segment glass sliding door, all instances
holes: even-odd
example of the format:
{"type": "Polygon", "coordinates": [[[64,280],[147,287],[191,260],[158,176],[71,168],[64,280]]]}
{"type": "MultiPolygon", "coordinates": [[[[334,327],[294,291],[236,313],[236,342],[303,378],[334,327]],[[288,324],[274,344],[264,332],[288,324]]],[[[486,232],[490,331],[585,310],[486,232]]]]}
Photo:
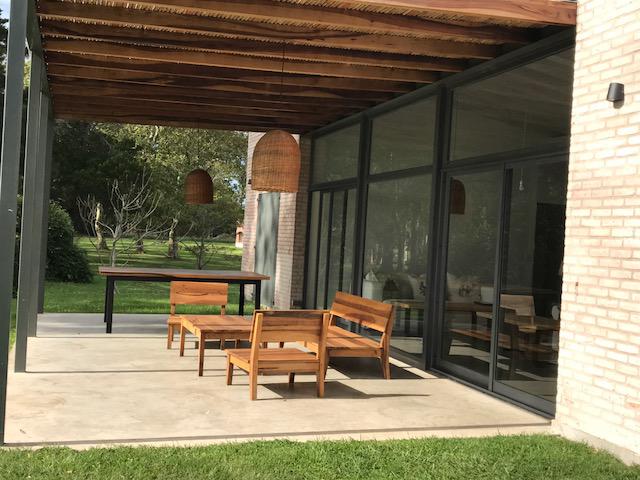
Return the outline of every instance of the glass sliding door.
{"type": "Polygon", "coordinates": [[[497,243],[498,239],[500,200],[502,189],[502,170],[450,176],[448,183],[450,189],[448,215],[448,224],[446,264],[446,276],[442,279],[444,291],[442,308],[443,316],[439,364],[470,381],[486,387],[489,383],[493,329],[492,316],[495,282],[497,243]]]}
{"type": "Polygon", "coordinates": [[[391,345],[397,349],[412,356],[421,358],[423,353],[423,342],[429,222],[430,217],[431,175],[425,174],[400,179],[379,181],[370,184],[368,192],[367,217],[365,239],[362,296],[394,304],[396,308],[396,317],[391,338],[391,345]]]}
{"type": "Polygon", "coordinates": [[[563,161],[543,164],[527,164],[509,170],[510,186],[508,194],[502,245],[502,266],[499,302],[499,331],[494,390],[513,396],[519,393],[535,397],[542,401],[541,409],[551,410],[556,394],[558,347],[558,335],[560,327],[560,309],[567,179],[567,163],[563,161]]]}
{"type": "Polygon", "coordinates": [[[356,194],[354,188],[340,190],[319,192],[312,192],[311,201],[309,239],[309,251],[307,265],[306,308],[326,308],[331,305],[336,291],[344,291],[351,292],[353,279],[354,241],[354,231],[356,208],[356,194]]]}

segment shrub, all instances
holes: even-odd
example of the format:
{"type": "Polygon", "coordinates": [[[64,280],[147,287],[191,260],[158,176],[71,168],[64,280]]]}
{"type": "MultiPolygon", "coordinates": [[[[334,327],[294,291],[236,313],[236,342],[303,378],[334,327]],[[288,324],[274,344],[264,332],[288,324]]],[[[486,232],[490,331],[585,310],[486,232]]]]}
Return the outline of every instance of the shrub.
{"type": "MultiPolygon", "coordinates": [[[[86,253],[74,243],[74,230],[69,214],[58,204],[50,201],[49,208],[49,221],[47,237],[46,279],[56,281],[86,283],[91,282],[92,276],[86,253]]],[[[18,196],[17,231],[14,264],[14,295],[17,289],[17,285],[19,262],[20,234],[22,206],[22,198],[18,196]]]]}
{"type": "Polygon", "coordinates": [[[47,280],[67,282],[87,283],[93,280],[86,253],[74,243],[74,228],[69,214],[57,203],[51,202],[49,208],[49,222],[48,231],[46,276],[47,280]]]}

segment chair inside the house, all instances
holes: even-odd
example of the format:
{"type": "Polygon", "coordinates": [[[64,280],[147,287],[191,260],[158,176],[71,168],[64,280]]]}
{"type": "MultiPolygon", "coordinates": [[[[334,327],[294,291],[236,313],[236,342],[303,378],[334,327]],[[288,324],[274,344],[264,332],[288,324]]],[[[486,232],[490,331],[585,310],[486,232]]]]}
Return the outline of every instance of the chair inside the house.
{"type": "Polygon", "coordinates": [[[220,307],[220,314],[224,315],[228,301],[228,284],[224,283],[204,282],[172,281],[170,287],[170,313],[167,323],[168,328],[167,341],[167,349],[171,349],[175,333],[180,330],[181,320],[181,316],[177,311],[177,306],[182,305],[198,305],[216,307],[220,307]]]}

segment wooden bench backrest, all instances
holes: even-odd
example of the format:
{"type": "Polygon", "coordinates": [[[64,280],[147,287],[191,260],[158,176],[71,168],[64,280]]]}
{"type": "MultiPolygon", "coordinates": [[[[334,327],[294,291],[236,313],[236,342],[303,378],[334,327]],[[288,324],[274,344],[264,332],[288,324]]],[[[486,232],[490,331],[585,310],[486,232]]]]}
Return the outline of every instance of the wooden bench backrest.
{"type": "Polygon", "coordinates": [[[389,332],[389,329],[392,324],[393,310],[393,305],[353,295],[343,292],[337,292],[330,310],[331,315],[356,323],[384,334],[389,332]]]}
{"type": "Polygon", "coordinates": [[[170,296],[171,314],[175,314],[175,309],[176,305],[202,305],[221,306],[223,314],[228,301],[228,284],[224,283],[204,282],[172,281],[170,287],[170,296]]]}
{"type": "Polygon", "coordinates": [[[325,339],[329,321],[329,315],[326,311],[312,310],[289,310],[285,311],[271,310],[255,310],[251,338],[252,345],[263,342],[308,342],[319,343],[324,335],[325,339]]]}
{"type": "Polygon", "coordinates": [[[500,303],[502,308],[515,311],[516,316],[524,316],[528,317],[535,316],[535,308],[533,295],[523,295],[501,294],[500,297],[500,303]]]}

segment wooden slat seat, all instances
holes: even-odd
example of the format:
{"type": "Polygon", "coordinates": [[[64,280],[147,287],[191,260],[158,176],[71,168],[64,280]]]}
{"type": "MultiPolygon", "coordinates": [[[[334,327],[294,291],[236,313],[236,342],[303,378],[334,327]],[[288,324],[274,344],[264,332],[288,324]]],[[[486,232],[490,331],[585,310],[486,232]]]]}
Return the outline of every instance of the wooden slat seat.
{"type": "MultiPolygon", "coordinates": [[[[327,356],[329,361],[331,357],[372,357],[380,360],[384,378],[390,379],[389,354],[391,330],[393,323],[394,305],[364,298],[342,292],[337,292],[332,306],[329,311],[331,320],[327,338],[327,356]],[[380,341],[377,341],[363,336],[336,325],[336,321],[338,318],[381,333],[380,341]]],[[[318,351],[318,345],[310,342],[306,346],[313,351],[318,351]]]]}
{"type": "Polygon", "coordinates": [[[248,372],[250,379],[250,398],[254,401],[257,397],[257,375],[262,374],[289,374],[289,383],[293,384],[296,373],[316,373],[317,393],[320,398],[324,395],[324,381],[326,366],[326,341],[330,315],[326,311],[303,310],[279,311],[255,310],[251,335],[251,349],[227,349],[227,384],[232,385],[234,366],[248,372]],[[314,353],[294,348],[269,349],[263,346],[269,342],[309,342],[319,346],[314,353]]]}
{"type": "Polygon", "coordinates": [[[224,283],[210,282],[172,281],[170,284],[170,315],[167,321],[168,332],[167,337],[167,349],[171,349],[174,336],[177,327],[181,326],[181,321],[180,316],[176,314],[176,305],[196,305],[219,306],[221,310],[221,314],[225,314],[226,305],[228,301],[228,284],[224,283]]]}

